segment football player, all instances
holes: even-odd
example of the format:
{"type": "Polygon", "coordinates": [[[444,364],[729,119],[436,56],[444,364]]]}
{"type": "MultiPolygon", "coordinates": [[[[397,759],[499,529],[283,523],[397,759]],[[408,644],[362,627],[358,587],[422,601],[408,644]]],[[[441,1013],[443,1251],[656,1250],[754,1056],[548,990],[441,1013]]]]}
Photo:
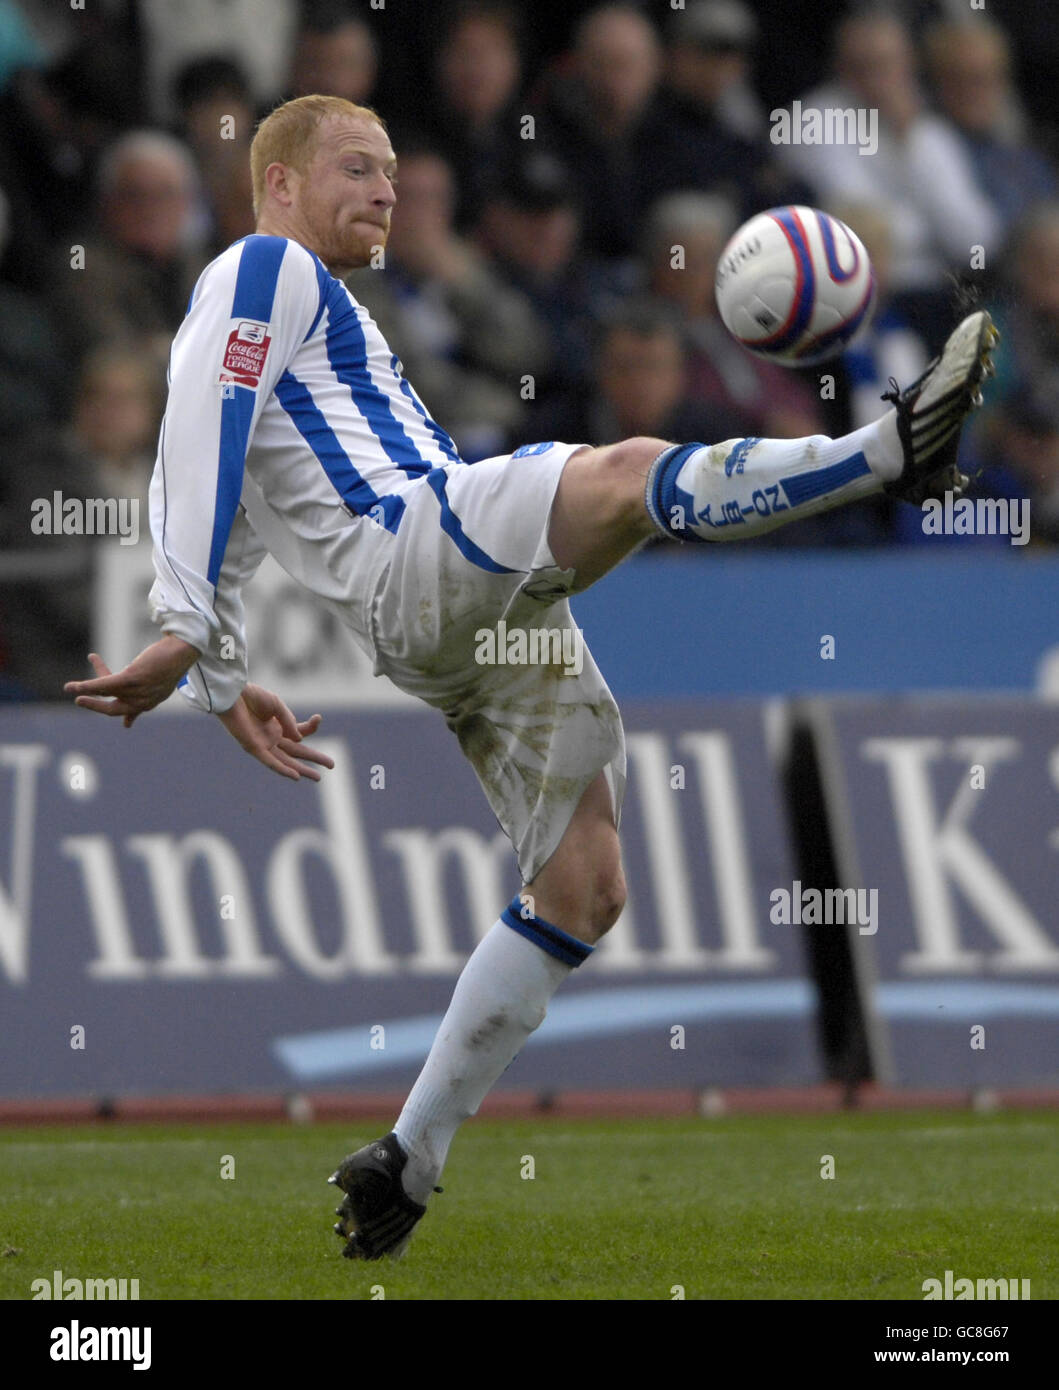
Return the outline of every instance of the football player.
{"type": "Polygon", "coordinates": [[[343,1161],[332,1179],[344,1193],[337,1227],[348,1257],[370,1259],[401,1252],[439,1179],[451,1140],[543,1019],[552,994],[619,916],[625,896],[617,829],[625,777],[623,729],[614,699],[587,650],[576,675],[553,663],[481,665],[475,659],[475,633],[491,620],[517,628],[572,629],[568,596],[590,585],[653,535],[706,544],[742,538],[884,490],[916,501],[940,487],[960,488],[955,454],[961,423],[979,399],[995,335],[987,313],[972,313],[953,333],[940,356],[879,421],[844,438],[741,439],[709,444],[636,437],[598,449],[582,442],[539,442],[469,465],[402,373],[401,364],[342,280],[352,269],[380,262],[395,204],[397,160],[383,121],[371,110],[333,97],[306,96],[277,107],[260,125],[250,151],[257,227],[204,269],[172,347],[169,392],[150,498],[156,577],[150,600],[163,636],[116,674],[93,654],[96,677],[67,684],[80,706],[132,723],[178,687],[195,707],[213,714],[251,755],[284,777],[317,779],[331,761],[308,742],[321,717],[299,721],[278,696],[249,682],[240,591],[266,551],[343,619],[382,673],[444,714],[516,852],[524,887],[468,959],[428,1058],[391,1132],[343,1161]]]}

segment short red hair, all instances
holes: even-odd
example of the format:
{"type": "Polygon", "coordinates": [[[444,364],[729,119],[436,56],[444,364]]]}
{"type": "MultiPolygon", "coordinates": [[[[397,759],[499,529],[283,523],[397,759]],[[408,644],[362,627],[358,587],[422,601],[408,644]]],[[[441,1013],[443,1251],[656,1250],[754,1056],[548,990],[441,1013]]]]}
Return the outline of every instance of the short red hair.
{"type": "Polygon", "coordinates": [[[386,130],[385,122],[373,109],[336,96],[314,94],[295,98],[280,105],[260,122],[251,145],[250,158],[253,192],[253,208],[255,217],[259,216],[265,195],[265,172],[272,163],[280,163],[294,168],[304,174],[310,164],[316,145],[318,128],[325,119],[336,117],[356,118],[376,123],[386,130]]]}

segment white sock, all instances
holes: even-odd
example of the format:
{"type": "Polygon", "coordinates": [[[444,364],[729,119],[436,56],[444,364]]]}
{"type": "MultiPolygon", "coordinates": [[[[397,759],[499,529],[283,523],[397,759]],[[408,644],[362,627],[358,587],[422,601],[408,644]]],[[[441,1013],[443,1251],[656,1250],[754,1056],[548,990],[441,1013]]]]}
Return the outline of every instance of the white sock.
{"type": "Polygon", "coordinates": [[[544,1018],[550,997],[575,966],[588,957],[593,948],[527,912],[517,896],[475,949],[458,979],[451,1002],[427,1058],[393,1130],[408,1157],[402,1183],[411,1199],[424,1204],[441,1173],[457,1126],[477,1111],[482,1100],[544,1018]]]}
{"type": "Polygon", "coordinates": [[[903,453],[896,427],[896,413],[892,410],[877,421],[835,441],[821,435],[792,440],[750,438],[729,440],[715,445],[683,445],[664,451],[651,466],[646,491],[647,509],[661,532],[676,539],[721,541],[744,538],[879,492],[883,483],[898,478],[903,466],[903,453]]]}

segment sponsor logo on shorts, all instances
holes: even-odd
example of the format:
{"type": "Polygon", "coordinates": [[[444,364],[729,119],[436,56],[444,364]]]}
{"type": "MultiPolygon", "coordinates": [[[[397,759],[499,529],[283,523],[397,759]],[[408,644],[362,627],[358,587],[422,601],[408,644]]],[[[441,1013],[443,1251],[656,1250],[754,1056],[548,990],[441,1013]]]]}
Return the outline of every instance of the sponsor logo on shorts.
{"type": "Polygon", "coordinates": [[[520,447],[512,453],[511,458],[517,458],[541,454],[554,447],[554,441],[549,441],[530,445],[524,445],[520,447]]]}
{"type": "Polygon", "coordinates": [[[229,334],[219,381],[223,383],[233,383],[255,388],[259,385],[272,339],[268,335],[268,324],[246,320],[238,322],[229,334]]]}

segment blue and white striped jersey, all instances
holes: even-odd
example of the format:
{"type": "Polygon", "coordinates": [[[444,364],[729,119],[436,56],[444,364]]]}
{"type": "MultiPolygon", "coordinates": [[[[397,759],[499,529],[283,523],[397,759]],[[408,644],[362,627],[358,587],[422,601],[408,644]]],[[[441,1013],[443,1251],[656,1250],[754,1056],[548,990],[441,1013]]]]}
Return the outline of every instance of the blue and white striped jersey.
{"type": "MultiPolygon", "coordinates": [[[[387,560],[381,533],[397,534],[405,507],[403,496],[418,479],[459,458],[451,438],[431,419],[368,313],[310,250],[287,238],[253,234],[230,247],[202,272],[171,350],[168,399],[151,488],[150,505],[156,579],[150,595],[155,618],[165,632],[181,637],[204,653],[182,690],[194,704],[214,712],[230,707],[248,677],[241,587],[269,550],[283,567],[319,597],[342,605],[355,632],[357,607],[350,582],[366,585],[387,560]]],[[[444,472],[429,480],[440,501],[439,524],[445,526],[444,472]]]]}

